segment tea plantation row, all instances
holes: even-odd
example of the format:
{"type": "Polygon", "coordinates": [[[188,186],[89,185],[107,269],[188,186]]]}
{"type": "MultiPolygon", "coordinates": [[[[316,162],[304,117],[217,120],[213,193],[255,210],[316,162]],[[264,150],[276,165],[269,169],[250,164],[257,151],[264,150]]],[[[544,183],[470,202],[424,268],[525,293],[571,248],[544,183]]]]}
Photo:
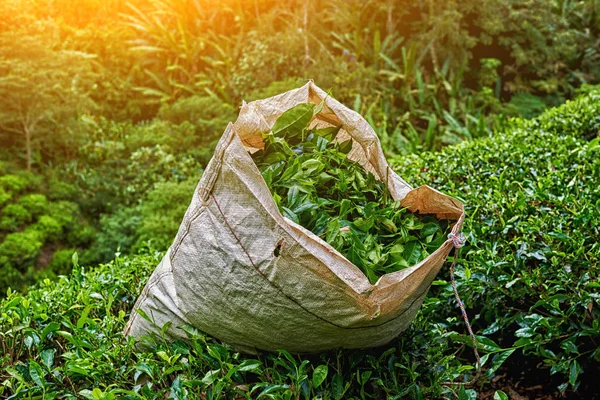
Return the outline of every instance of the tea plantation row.
{"type": "Polygon", "coordinates": [[[596,224],[600,219],[600,139],[595,137],[600,129],[600,95],[594,93],[547,112],[534,121],[512,121],[510,129],[491,138],[459,144],[440,152],[391,160],[402,176],[415,185],[428,184],[465,202],[467,219],[464,230],[469,242],[460,252],[458,271],[459,290],[471,316],[485,363],[483,376],[472,389],[445,386],[442,382],[466,380],[473,374],[474,361],[447,277],[447,269],[443,269],[415,322],[398,339],[380,349],[349,351],[333,351],[311,356],[292,356],[286,352],[245,356],[189,327],[190,343],[165,343],[159,338],[151,351],[138,351],[121,334],[138,294],[163,253],[147,253],[132,257],[117,257],[113,262],[91,269],[76,266],[72,274],[55,282],[46,279],[26,295],[12,293],[0,303],[0,397],[27,398],[83,397],[93,399],[136,398],[300,398],[453,398],[452,390],[461,398],[474,398],[476,392],[494,390],[491,378],[507,373],[503,381],[543,384],[546,393],[563,391],[574,396],[592,393],[600,359],[600,285],[599,281],[600,231],[596,224]]]}

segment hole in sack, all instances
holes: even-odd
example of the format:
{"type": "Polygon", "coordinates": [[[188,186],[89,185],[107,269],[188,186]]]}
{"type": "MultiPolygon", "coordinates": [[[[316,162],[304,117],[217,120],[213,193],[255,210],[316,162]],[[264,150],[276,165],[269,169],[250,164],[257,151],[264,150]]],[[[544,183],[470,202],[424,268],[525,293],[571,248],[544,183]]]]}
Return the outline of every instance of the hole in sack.
{"type": "Polygon", "coordinates": [[[280,239],[276,244],[273,253],[275,257],[279,257],[280,256],[283,243],[283,239],[280,239]]]}

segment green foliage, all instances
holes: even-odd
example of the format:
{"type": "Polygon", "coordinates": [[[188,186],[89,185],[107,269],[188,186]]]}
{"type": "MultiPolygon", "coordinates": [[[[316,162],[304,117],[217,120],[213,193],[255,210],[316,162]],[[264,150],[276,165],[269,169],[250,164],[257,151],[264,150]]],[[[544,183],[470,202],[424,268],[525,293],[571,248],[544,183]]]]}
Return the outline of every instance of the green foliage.
{"type": "Polygon", "coordinates": [[[540,97],[533,95],[529,93],[522,93],[517,93],[510,99],[510,104],[515,106],[519,111],[520,115],[521,115],[525,118],[532,118],[538,115],[546,109],[546,105],[540,97]]]}
{"type": "Polygon", "coordinates": [[[138,203],[153,186],[156,182],[183,181],[192,176],[198,178],[201,173],[202,160],[207,161],[212,149],[205,144],[198,144],[196,149],[192,144],[199,140],[191,123],[185,122],[179,125],[157,120],[153,122],[135,125],[128,123],[120,123],[103,119],[97,121],[88,121],[89,135],[81,149],[80,159],[60,166],[57,172],[66,180],[74,183],[78,189],[76,200],[85,215],[97,218],[98,215],[114,212],[119,206],[132,206],[138,203]],[[178,143],[186,142],[189,147],[187,153],[181,153],[183,145],[178,143]],[[175,146],[179,151],[174,150],[171,146],[175,146]]]}
{"type": "Polygon", "coordinates": [[[0,14],[8,16],[0,27],[0,52],[7,55],[1,65],[5,72],[0,88],[6,92],[0,135],[7,146],[27,147],[29,164],[77,159],[87,131],[74,119],[84,111],[91,120],[108,119],[146,121],[156,116],[181,121],[188,114],[220,109],[216,115],[211,111],[190,122],[200,124],[193,135],[181,134],[192,127],[175,130],[169,146],[177,152],[210,143],[223,128],[213,117],[229,121],[230,112],[238,107],[242,99],[257,98],[271,83],[314,80],[348,105],[359,105],[364,115],[371,108],[378,133],[386,140],[390,152],[401,153],[431,150],[469,138],[489,135],[497,125],[496,114],[534,116],[541,108],[571,97],[580,85],[599,81],[597,34],[600,24],[598,2],[591,0],[547,3],[543,0],[496,0],[452,2],[419,1],[415,2],[332,0],[325,5],[266,2],[200,3],[190,0],[169,1],[115,0],[105,3],[89,2],[72,12],[67,1],[32,0],[24,4],[17,0],[5,0],[0,7],[0,14]],[[514,105],[525,107],[520,113],[514,105]]]}
{"type": "Polygon", "coordinates": [[[37,393],[46,395],[115,396],[127,395],[158,398],[178,392],[181,396],[217,398],[252,394],[285,398],[322,396],[327,398],[400,396],[423,392],[435,397],[448,390],[433,383],[454,378],[447,366],[461,366],[443,345],[448,345],[441,326],[431,330],[421,318],[410,330],[411,340],[407,334],[384,349],[361,351],[333,351],[310,357],[293,356],[286,352],[245,356],[190,327],[186,328],[190,338],[189,343],[177,342],[170,344],[158,339],[149,352],[136,349],[132,340],[123,340],[122,333],[136,297],[141,290],[149,275],[164,253],[150,253],[131,258],[118,258],[109,264],[88,272],[76,267],[72,274],[55,282],[44,280],[26,296],[13,292],[0,305],[0,345],[6,350],[0,360],[3,366],[0,378],[5,382],[0,388],[1,395],[15,394],[33,396],[37,393]],[[442,368],[428,368],[427,362],[436,363],[442,368]],[[418,364],[414,362],[415,357],[422,358],[418,364]]]}
{"type": "Polygon", "coordinates": [[[55,179],[51,179],[48,185],[47,194],[48,198],[53,201],[62,200],[72,201],[76,200],[78,193],[78,188],[74,185],[55,179]]]}
{"type": "Polygon", "coordinates": [[[11,193],[7,192],[5,189],[1,188],[0,189],[0,207],[1,207],[9,201],[12,197],[11,193]]]}
{"type": "Polygon", "coordinates": [[[26,280],[22,272],[10,264],[6,263],[1,263],[0,259],[0,289],[2,292],[6,292],[8,288],[12,288],[17,291],[24,290],[26,286],[34,282],[26,280]]]}
{"type": "Polygon", "coordinates": [[[318,114],[314,104],[304,103],[288,109],[275,122],[271,132],[263,134],[265,147],[252,155],[282,214],[321,237],[363,271],[371,283],[376,283],[380,276],[416,265],[441,246],[447,238],[448,223],[437,221],[433,216],[418,216],[401,207],[399,202],[393,200],[387,187],[359,164],[346,156],[353,147],[353,139],[340,143],[336,141],[340,127],[309,129],[314,114],[318,114]]]}
{"type": "Polygon", "coordinates": [[[209,96],[192,96],[177,100],[171,105],[164,104],[160,109],[158,113],[158,117],[164,120],[178,125],[186,121],[191,122],[201,132],[208,136],[211,140],[220,135],[224,130],[228,122],[232,122],[236,117],[236,112],[232,106],[209,96]]]}
{"type": "Polygon", "coordinates": [[[0,215],[0,230],[7,231],[16,231],[22,226],[27,223],[31,221],[32,217],[31,212],[21,205],[19,204],[10,204],[5,206],[0,215]]]}
{"type": "Polygon", "coordinates": [[[244,49],[232,69],[230,84],[233,92],[237,98],[242,98],[248,93],[268,87],[273,82],[279,81],[285,78],[298,76],[302,72],[303,56],[302,41],[295,41],[291,42],[286,38],[285,34],[264,36],[259,32],[250,32],[244,41],[244,49]]]}
{"type": "Polygon", "coordinates": [[[69,245],[74,246],[81,248],[87,248],[95,241],[97,233],[98,233],[96,229],[87,222],[78,221],[80,222],[76,225],[76,229],[71,229],[66,232],[66,241],[69,245]]]}
{"type": "Polygon", "coordinates": [[[17,194],[27,188],[30,184],[26,177],[21,175],[14,175],[10,174],[6,175],[0,177],[0,187],[6,192],[10,194],[17,194]]]}
{"type": "Polygon", "coordinates": [[[110,214],[104,214],[100,219],[100,224],[99,231],[92,246],[88,252],[88,256],[92,262],[107,262],[114,258],[116,251],[125,253],[131,249],[137,240],[136,234],[141,222],[139,205],[134,207],[123,207],[110,214]]]}
{"type": "Polygon", "coordinates": [[[56,43],[57,35],[52,34],[52,25],[39,20],[39,25],[35,28],[38,32],[15,30],[4,31],[0,37],[0,90],[3,94],[0,98],[0,134],[6,135],[10,134],[7,141],[13,145],[20,145],[26,150],[26,167],[30,171],[36,157],[34,153],[43,143],[58,139],[48,134],[58,126],[58,121],[66,121],[79,109],[91,104],[86,93],[93,82],[90,60],[93,56],[80,52],[66,51],[59,48],[56,43]]]}
{"type": "Polygon", "coordinates": [[[215,144],[226,128],[229,122],[234,122],[237,117],[236,111],[231,105],[213,97],[203,96],[192,96],[177,100],[171,105],[163,104],[158,113],[158,117],[171,123],[163,125],[162,130],[169,137],[169,141],[158,141],[154,143],[166,143],[178,153],[187,152],[199,157],[204,164],[208,161],[215,144]]]}
{"type": "Polygon", "coordinates": [[[47,267],[47,271],[48,271],[56,275],[69,275],[72,269],[73,263],[73,254],[76,253],[76,249],[71,248],[69,249],[62,249],[55,252],[52,257],[47,267]]]}
{"type": "Polygon", "coordinates": [[[149,245],[153,248],[164,249],[169,247],[181,223],[184,214],[189,205],[195,188],[197,184],[197,177],[179,182],[158,182],[147,194],[140,205],[121,208],[111,214],[103,215],[100,222],[100,229],[91,248],[85,255],[88,260],[95,262],[109,262],[117,251],[121,254],[143,249],[149,245]]]}
{"type": "MultiPolygon", "coordinates": [[[[494,138],[465,143],[441,152],[399,160],[401,175],[417,184],[426,183],[465,201],[467,216],[465,229],[469,234],[469,241],[459,260],[459,290],[467,307],[479,310],[473,327],[483,334],[491,335],[504,350],[486,361],[489,362],[517,351],[551,375],[561,390],[576,389],[585,381],[581,374],[585,371],[590,377],[600,357],[596,343],[600,334],[598,307],[598,288],[600,252],[597,243],[600,238],[600,232],[594,222],[600,217],[599,210],[600,149],[597,138],[588,143],[589,128],[597,122],[598,97],[592,94],[549,111],[532,121],[514,121],[511,132],[494,138]]],[[[451,288],[447,285],[434,295],[440,298],[451,296],[451,288]]]]}
{"type": "Polygon", "coordinates": [[[567,101],[563,106],[557,107],[549,110],[538,118],[525,125],[531,129],[540,129],[558,136],[570,135],[588,140],[598,136],[600,131],[600,87],[589,88],[587,94],[571,101],[567,101]]]}
{"type": "Polygon", "coordinates": [[[43,242],[48,241],[55,241],[60,238],[63,230],[63,225],[56,219],[52,217],[47,215],[42,215],[39,219],[37,223],[30,226],[27,230],[33,230],[38,232],[43,242]]]}
{"type": "Polygon", "coordinates": [[[168,248],[171,244],[181,224],[183,216],[189,205],[197,185],[197,178],[176,183],[174,182],[165,182],[157,183],[154,188],[150,191],[139,209],[141,220],[136,232],[137,239],[135,244],[135,248],[139,249],[150,243],[150,247],[162,250],[168,248]]]}
{"type": "Polygon", "coordinates": [[[46,196],[42,194],[29,194],[19,198],[17,202],[20,205],[24,208],[35,218],[42,214],[46,211],[48,206],[48,202],[46,196]]]}
{"type": "MultiPolygon", "coordinates": [[[[590,221],[598,220],[597,159],[600,106],[596,84],[600,78],[600,4],[596,1],[495,0],[438,2],[425,0],[411,2],[340,0],[312,2],[169,0],[90,0],[73,7],[73,0],[4,0],[0,2],[0,204],[3,228],[0,232],[0,294],[9,286],[21,290],[50,271],[38,270],[48,262],[55,275],[70,270],[69,254],[77,248],[81,261],[110,260],[119,247],[124,251],[145,247],[149,240],[163,250],[171,239],[214,144],[242,102],[277,94],[311,79],[366,117],[377,133],[388,156],[402,154],[402,176],[433,185],[464,200],[468,207],[467,225],[473,234],[457,272],[467,305],[477,311],[473,326],[496,342],[485,341],[487,376],[500,375],[498,368],[507,357],[507,372],[524,369],[526,376],[540,374],[543,385],[587,393],[598,357],[592,345],[597,343],[597,229],[590,221]],[[577,93],[588,95],[528,121],[508,121],[511,116],[535,117],[543,108],[561,103],[577,93]],[[440,154],[411,155],[474,139],[477,143],[457,146],[440,154]],[[18,171],[25,164],[37,172],[18,171]]],[[[0,352],[0,392],[50,398],[56,390],[80,397],[160,396],[219,397],[416,398],[473,397],[473,390],[462,390],[453,396],[439,382],[456,379],[470,368],[464,354],[448,341],[467,342],[457,321],[449,287],[440,281],[407,334],[382,351],[328,353],[310,358],[267,355],[256,363],[200,334],[186,350],[161,343],[154,353],[136,353],[116,340],[124,324],[117,310],[129,310],[156,258],[146,255],[120,260],[92,275],[78,273],[56,285],[44,283],[29,295],[0,311],[1,343],[11,343],[0,352]],[[27,320],[8,333],[5,323],[16,313],[27,320]]]]}
{"type": "Polygon", "coordinates": [[[18,266],[22,271],[28,266],[33,264],[43,244],[41,240],[41,236],[36,230],[26,230],[28,231],[7,234],[0,246],[0,266],[11,265],[18,266]]]}
{"type": "Polygon", "coordinates": [[[68,230],[74,229],[80,217],[80,212],[79,207],[76,203],[65,201],[59,201],[48,204],[48,213],[51,217],[57,221],[60,226],[68,230]]]}
{"type": "MultiPolygon", "coordinates": [[[[66,245],[75,246],[89,246],[95,239],[95,229],[88,224],[83,223],[79,207],[76,203],[65,201],[49,202],[45,194],[30,191],[40,187],[42,178],[29,173],[18,172],[18,175],[6,175],[3,183],[17,193],[29,192],[15,198],[9,197],[13,202],[6,205],[0,212],[0,274],[4,277],[0,282],[0,293],[4,293],[9,286],[22,291],[30,283],[48,274],[43,269],[55,251],[66,245]]],[[[51,181],[48,189],[60,187],[62,194],[54,190],[52,198],[72,197],[72,187],[51,181]],[[70,196],[65,196],[65,192],[70,196]]]]}
{"type": "MultiPolygon", "coordinates": [[[[586,140],[589,128],[597,118],[593,103],[598,100],[591,95],[527,121],[514,120],[510,129],[493,137],[460,144],[438,153],[426,153],[394,159],[400,175],[416,184],[427,183],[464,201],[468,217],[464,229],[469,241],[459,255],[457,273],[458,289],[471,316],[485,366],[481,385],[488,388],[488,380],[508,374],[509,379],[526,379],[545,388],[556,387],[570,395],[576,390],[583,397],[593,397],[599,354],[596,344],[600,338],[598,290],[600,255],[598,226],[599,209],[600,148],[598,139],[586,140]],[[572,114],[574,134],[561,130],[572,114]]],[[[469,352],[456,351],[469,343],[451,289],[443,273],[435,283],[413,324],[397,339],[380,349],[326,352],[312,356],[293,356],[285,352],[245,356],[188,326],[189,342],[169,343],[157,337],[149,350],[135,349],[131,341],[123,341],[122,332],[135,300],[163,253],[144,253],[135,257],[120,258],[87,272],[81,267],[55,282],[42,281],[25,296],[14,292],[0,303],[0,330],[2,395],[17,394],[21,396],[52,395],[162,397],[176,393],[190,397],[221,397],[273,395],[279,398],[439,398],[444,397],[473,398],[475,390],[456,389],[456,396],[441,382],[467,380],[474,374],[469,352]]],[[[168,187],[156,191],[156,213],[166,209],[163,191],[168,187]]],[[[67,253],[61,254],[61,265],[68,264],[67,253]]],[[[506,398],[501,391],[494,398],[506,398]]]]}

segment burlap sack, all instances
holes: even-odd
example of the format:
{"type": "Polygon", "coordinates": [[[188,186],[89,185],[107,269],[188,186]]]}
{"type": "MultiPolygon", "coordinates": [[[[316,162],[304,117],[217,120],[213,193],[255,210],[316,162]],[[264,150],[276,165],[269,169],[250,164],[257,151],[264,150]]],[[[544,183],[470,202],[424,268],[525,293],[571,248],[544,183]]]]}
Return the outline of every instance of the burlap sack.
{"type": "Polygon", "coordinates": [[[364,119],[310,82],[303,87],[267,99],[243,104],[237,122],[228,125],[201,179],[173,244],[152,275],[136,304],[124,333],[137,337],[155,333],[167,322],[173,322],[167,333],[170,338],[187,338],[179,326],[190,325],[238,348],[248,351],[285,349],[294,352],[315,352],[333,348],[359,348],[383,345],[403,331],[415,316],[431,284],[453,246],[451,239],[418,265],[382,276],[376,284],[371,284],[363,273],[332,247],[309,231],[283,217],[250,154],[262,145],[261,133],[267,131],[284,111],[300,103],[325,101],[324,108],[312,123],[323,126],[342,125],[338,140],[351,137],[355,142],[349,156],[387,184],[393,197],[411,210],[433,214],[442,219],[456,220],[452,232],[459,233],[464,218],[463,207],[459,201],[426,186],[414,189],[389,168],[376,135],[364,119]],[[138,313],[141,308],[155,323],[150,323],[138,313]]]}

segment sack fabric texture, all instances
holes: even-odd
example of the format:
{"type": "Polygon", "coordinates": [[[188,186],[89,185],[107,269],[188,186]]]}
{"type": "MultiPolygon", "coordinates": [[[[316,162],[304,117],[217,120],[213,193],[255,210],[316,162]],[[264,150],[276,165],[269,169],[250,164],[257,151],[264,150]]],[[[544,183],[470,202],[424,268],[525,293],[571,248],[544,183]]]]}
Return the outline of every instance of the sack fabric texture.
{"type": "Polygon", "coordinates": [[[452,233],[459,234],[464,218],[463,204],[425,185],[414,189],[389,168],[376,133],[361,116],[329,96],[311,81],[302,87],[270,98],[243,104],[237,121],[228,125],[196,189],[173,244],[152,275],[136,303],[124,333],[138,338],[159,333],[163,324],[171,322],[165,333],[169,339],[187,339],[187,335],[181,327],[190,325],[246,352],[285,350],[298,353],[316,352],[334,348],[362,348],[383,345],[405,330],[416,314],[431,284],[453,247],[451,238],[418,265],[382,276],[375,284],[371,284],[363,272],[327,243],[306,229],[285,218],[280,211],[250,154],[263,147],[262,133],[268,132],[282,113],[300,103],[324,103],[321,112],[314,117],[310,127],[342,126],[336,140],[353,139],[353,147],[348,156],[388,185],[392,197],[410,210],[454,221],[452,233]],[[152,321],[142,317],[140,308],[152,321]]]}

